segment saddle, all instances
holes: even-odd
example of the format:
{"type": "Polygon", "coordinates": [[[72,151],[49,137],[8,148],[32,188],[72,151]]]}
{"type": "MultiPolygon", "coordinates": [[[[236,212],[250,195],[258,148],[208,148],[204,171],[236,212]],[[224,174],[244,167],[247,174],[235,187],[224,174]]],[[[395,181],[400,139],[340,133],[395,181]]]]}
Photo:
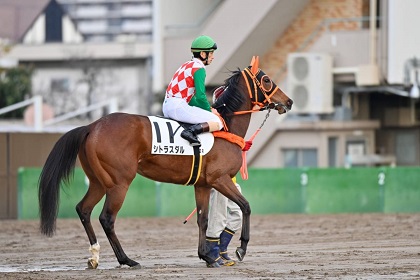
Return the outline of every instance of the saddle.
{"type": "MultiPolygon", "coordinates": [[[[177,155],[193,155],[194,151],[193,148],[187,140],[183,139],[180,135],[183,130],[194,124],[185,123],[176,121],[175,120],[159,116],[148,116],[150,122],[152,127],[152,154],[177,155]]],[[[213,146],[214,140],[212,133],[203,133],[198,136],[201,142],[201,147],[199,147],[200,154],[203,155],[207,154],[213,146]]]]}
{"type": "Polygon", "coordinates": [[[190,178],[185,185],[194,185],[198,179],[201,170],[202,156],[207,154],[211,149],[214,143],[214,137],[219,137],[236,144],[243,148],[245,144],[243,138],[230,133],[229,132],[219,131],[211,133],[207,132],[198,135],[202,146],[191,146],[188,141],[180,137],[181,131],[195,124],[184,123],[160,116],[148,116],[150,122],[152,127],[152,154],[169,155],[193,156],[193,159],[190,178]]]}
{"type": "Polygon", "coordinates": [[[182,130],[187,128],[193,124],[184,123],[160,116],[148,116],[152,127],[152,154],[189,156],[193,157],[190,176],[185,185],[194,185],[197,181],[201,172],[202,156],[208,153],[211,149],[214,142],[214,138],[212,133],[205,133],[198,135],[202,146],[191,146],[188,141],[180,137],[182,130]]]}

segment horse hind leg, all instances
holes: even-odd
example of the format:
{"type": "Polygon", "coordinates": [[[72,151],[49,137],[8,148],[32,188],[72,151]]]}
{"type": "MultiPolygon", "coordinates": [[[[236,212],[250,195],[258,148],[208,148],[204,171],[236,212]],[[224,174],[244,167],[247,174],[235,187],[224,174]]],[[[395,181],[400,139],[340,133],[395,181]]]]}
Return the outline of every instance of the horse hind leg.
{"type": "Polygon", "coordinates": [[[206,232],[208,225],[208,209],[210,193],[211,188],[207,187],[201,187],[195,186],[195,194],[197,213],[197,222],[199,229],[199,235],[198,254],[199,258],[205,261],[208,267],[219,267],[218,263],[208,255],[209,253],[209,248],[207,245],[207,241],[206,232]]]}
{"type": "Polygon", "coordinates": [[[128,189],[127,187],[117,186],[112,187],[114,188],[108,189],[104,206],[99,218],[101,224],[107,237],[114,252],[120,265],[126,265],[137,268],[141,268],[141,265],[137,262],[127,257],[115,233],[114,226],[117,214],[121,207],[125,198],[126,193],[128,189]]]}
{"type": "Polygon", "coordinates": [[[99,253],[100,247],[96,236],[91,223],[91,214],[94,207],[101,199],[105,194],[105,190],[100,184],[90,181],[88,190],[86,194],[81,201],[77,204],[76,209],[83,226],[87,234],[90,244],[89,250],[93,256],[88,259],[88,268],[94,269],[98,267],[99,261],[99,253]]]}

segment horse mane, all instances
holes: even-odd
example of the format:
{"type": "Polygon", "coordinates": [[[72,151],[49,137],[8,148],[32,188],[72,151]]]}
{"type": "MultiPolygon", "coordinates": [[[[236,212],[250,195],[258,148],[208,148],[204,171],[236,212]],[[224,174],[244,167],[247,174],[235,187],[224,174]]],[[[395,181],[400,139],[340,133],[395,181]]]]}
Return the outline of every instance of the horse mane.
{"type": "Polygon", "coordinates": [[[215,108],[225,121],[228,125],[234,112],[238,112],[241,107],[245,101],[243,94],[239,91],[244,90],[240,86],[239,82],[242,77],[239,69],[235,71],[231,71],[231,76],[225,80],[224,86],[225,90],[215,102],[211,107],[215,108]]]}

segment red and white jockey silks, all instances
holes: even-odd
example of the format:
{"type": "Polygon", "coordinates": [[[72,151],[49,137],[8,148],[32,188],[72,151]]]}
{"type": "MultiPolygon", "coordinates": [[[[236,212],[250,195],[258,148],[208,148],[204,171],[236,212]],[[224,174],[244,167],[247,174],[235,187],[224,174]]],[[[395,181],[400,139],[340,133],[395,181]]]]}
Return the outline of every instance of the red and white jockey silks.
{"type": "Polygon", "coordinates": [[[206,68],[202,61],[194,57],[192,61],[188,61],[181,66],[175,73],[172,79],[167,88],[166,93],[166,98],[175,97],[185,99],[188,103],[192,97],[195,93],[194,79],[193,76],[196,71],[202,68],[206,68]]]}

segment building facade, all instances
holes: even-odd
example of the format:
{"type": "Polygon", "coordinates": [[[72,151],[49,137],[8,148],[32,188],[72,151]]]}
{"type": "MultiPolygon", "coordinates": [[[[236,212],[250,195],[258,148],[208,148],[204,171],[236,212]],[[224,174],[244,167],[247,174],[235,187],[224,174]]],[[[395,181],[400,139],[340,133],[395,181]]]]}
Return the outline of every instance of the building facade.
{"type": "MultiPolygon", "coordinates": [[[[213,1],[128,0],[124,1],[102,0],[58,0],[49,2],[22,35],[19,42],[7,55],[23,64],[35,65],[33,94],[44,96],[59,115],[79,107],[117,97],[120,111],[142,114],[159,114],[161,100],[167,83],[180,63],[190,58],[189,44],[196,35],[205,34],[212,36],[218,44],[216,58],[207,72],[209,94],[227,78],[230,70],[246,67],[253,55],[261,55],[260,65],[295,102],[292,110],[284,116],[268,118],[266,131],[260,133],[248,155],[249,165],[256,167],[282,167],[303,166],[334,167],[364,165],[420,165],[419,128],[420,117],[418,95],[418,52],[415,47],[420,39],[415,35],[416,17],[404,17],[420,7],[419,1],[407,0],[401,5],[395,0],[378,1],[370,0],[321,1],[305,0],[287,1],[271,0],[261,3],[249,0],[213,1]],[[49,20],[61,21],[61,33],[47,28],[49,20]],[[241,13],[234,12],[240,5],[241,13]]],[[[250,136],[266,116],[262,113],[253,115],[253,122],[249,130],[250,136]]],[[[91,114],[93,119],[107,112],[99,111],[91,114]]]]}

